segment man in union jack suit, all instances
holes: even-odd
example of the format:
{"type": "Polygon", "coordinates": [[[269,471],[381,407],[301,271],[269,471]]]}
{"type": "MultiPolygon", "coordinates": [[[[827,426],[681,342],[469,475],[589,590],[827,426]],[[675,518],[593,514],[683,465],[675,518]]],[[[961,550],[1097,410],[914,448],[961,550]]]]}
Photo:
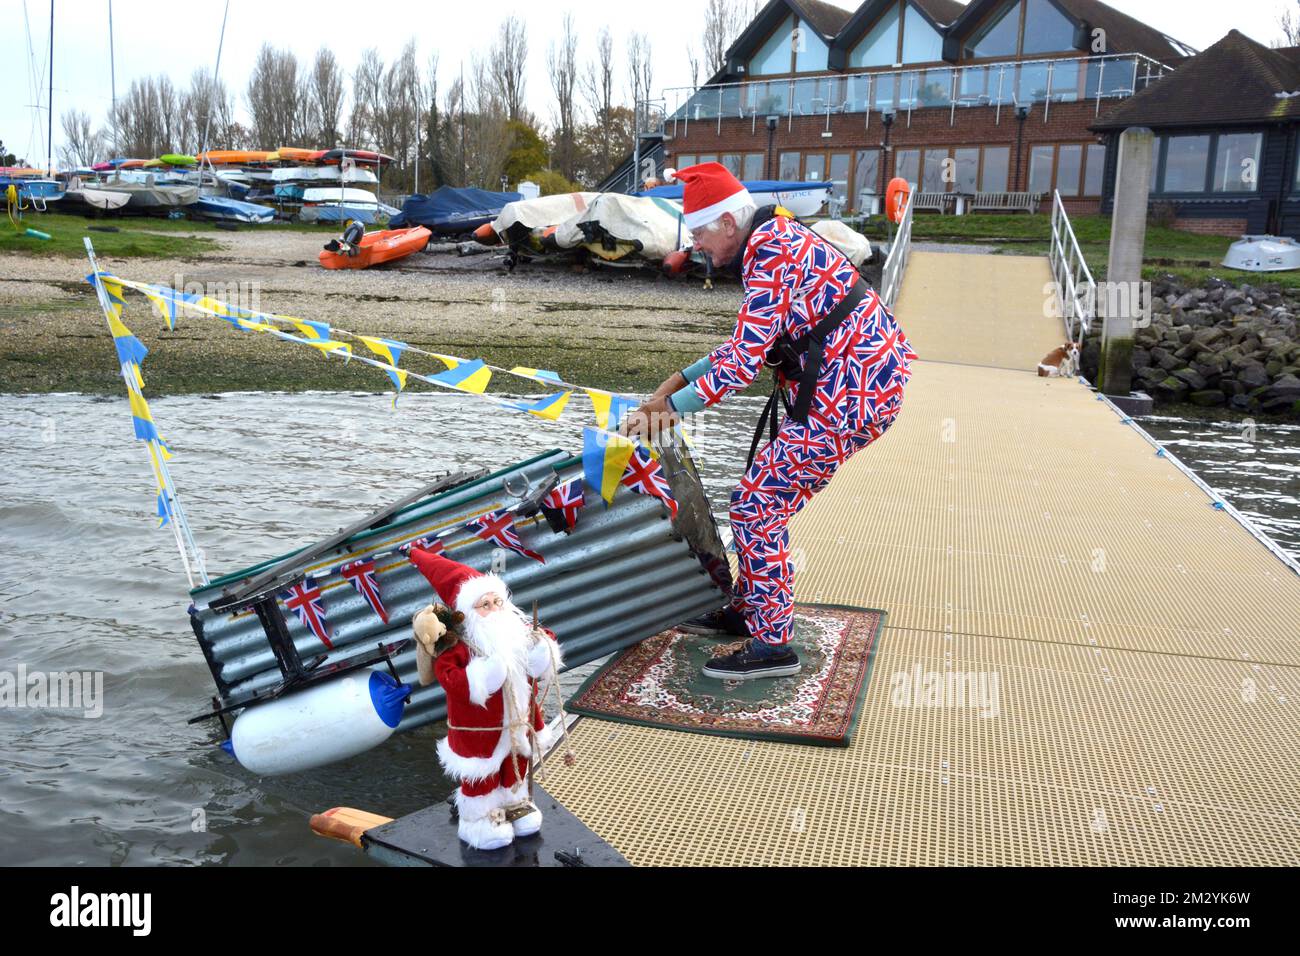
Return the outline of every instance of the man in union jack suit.
{"type": "Polygon", "coordinates": [[[707,676],[729,679],[786,676],[799,672],[799,658],[789,646],[793,615],[792,567],[787,526],[790,518],[827,483],[844,461],[882,435],[899,414],[914,352],[890,312],[839,251],[780,207],[757,210],[747,190],[719,163],[705,163],[665,174],[684,183],[684,218],[696,248],[741,279],[745,292],[732,338],[691,366],[669,377],[646,403],[630,415],[625,428],[630,434],[647,434],[670,426],[680,416],[713,405],[749,385],[767,363],[777,370],[777,389],[768,410],[774,427],[778,393],[788,415],[751,463],[731,498],[730,519],[739,567],[739,581],[728,606],[682,624],[681,630],[746,638],[738,651],[712,660],[703,670],[707,676]]]}

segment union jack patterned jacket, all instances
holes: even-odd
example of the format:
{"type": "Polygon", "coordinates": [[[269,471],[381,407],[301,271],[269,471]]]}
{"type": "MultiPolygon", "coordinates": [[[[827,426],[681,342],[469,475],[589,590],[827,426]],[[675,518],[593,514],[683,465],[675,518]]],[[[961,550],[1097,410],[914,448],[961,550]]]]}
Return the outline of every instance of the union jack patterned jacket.
{"type": "MultiPolygon", "coordinates": [[[[707,407],[748,386],[761,371],[771,346],[783,331],[796,340],[810,331],[848,292],[859,277],[855,268],[835,247],[798,221],[777,215],[753,229],[744,249],[741,272],[745,293],[732,337],[708,355],[709,370],[693,383],[694,391],[707,407]]],[[[917,357],[892,315],[872,289],[854,311],[828,336],[809,414],[809,426],[844,432],[860,431],[901,404],[903,386],[911,374],[910,362],[917,357]]],[[[785,383],[796,401],[798,383],[785,383]]]]}

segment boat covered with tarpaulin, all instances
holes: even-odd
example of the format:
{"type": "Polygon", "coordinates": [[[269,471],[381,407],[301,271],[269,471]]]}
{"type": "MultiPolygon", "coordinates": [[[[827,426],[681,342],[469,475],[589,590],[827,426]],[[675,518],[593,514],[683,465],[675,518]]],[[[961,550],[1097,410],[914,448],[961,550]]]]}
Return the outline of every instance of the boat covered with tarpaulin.
{"type": "Polygon", "coordinates": [[[631,258],[657,262],[690,242],[689,232],[683,224],[681,202],[655,197],[647,198],[630,196],[619,193],[600,193],[584,208],[556,226],[555,243],[562,248],[584,247],[593,255],[605,261],[615,262],[631,258]]]}
{"type": "Polygon", "coordinates": [[[478,189],[443,186],[428,195],[416,194],[409,197],[403,202],[400,214],[389,221],[392,227],[424,226],[436,235],[456,235],[473,232],[477,228],[496,219],[508,203],[522,200],[522,194],[515,192],[494,192],[478,189]]]}
{"type": "MultiPolygon", "coordinates": [[[[830,198],[833,187],[833,182],[807,182],[791,181],[747,180],[742,182],[758,206],[773,205],[782,205],[799,217],[811,217],[818,214],[830,198]]],[[[656,187],[639,193],[640,197],[656,197],[681,201],[683,196],[683,187],[680,182],[656,187]]]]}

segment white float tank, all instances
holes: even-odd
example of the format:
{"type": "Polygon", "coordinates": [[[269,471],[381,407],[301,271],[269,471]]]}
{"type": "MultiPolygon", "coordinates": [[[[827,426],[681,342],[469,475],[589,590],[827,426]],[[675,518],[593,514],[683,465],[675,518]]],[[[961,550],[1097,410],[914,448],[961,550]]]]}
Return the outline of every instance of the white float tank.
{"type": "Polygon", "coordinates": [[[1262,235],[1245,235],[1239,240],[1231,244],[1222,263],[1226,267],[1247,271],[1264,272],[1285,271],[1300,268],[1300,244],[1289,237],[1262,235]]]}
{"type": "Polygon", "coordinates": [[[385,741],[399,724],[410,688],[383,671],[371,670],[340,677],[269,702],[248,707],[235,720],[229,740],[222,745],[243,767],[259,775],[283,774],[313,768],[360,754],[385,741]]]}

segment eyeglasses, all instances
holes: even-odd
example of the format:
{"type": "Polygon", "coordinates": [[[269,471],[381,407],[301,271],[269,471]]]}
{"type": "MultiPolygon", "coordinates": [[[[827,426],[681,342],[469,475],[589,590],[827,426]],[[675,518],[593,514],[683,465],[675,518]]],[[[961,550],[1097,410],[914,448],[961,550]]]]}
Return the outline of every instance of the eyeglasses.
{"type": "Polygon", "coordinates": [[[485,596],[473,605],[475,610],[486,610],[490,608],[501,609],[505,607],[505,601],[499,596],[485,596]]]}

